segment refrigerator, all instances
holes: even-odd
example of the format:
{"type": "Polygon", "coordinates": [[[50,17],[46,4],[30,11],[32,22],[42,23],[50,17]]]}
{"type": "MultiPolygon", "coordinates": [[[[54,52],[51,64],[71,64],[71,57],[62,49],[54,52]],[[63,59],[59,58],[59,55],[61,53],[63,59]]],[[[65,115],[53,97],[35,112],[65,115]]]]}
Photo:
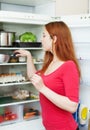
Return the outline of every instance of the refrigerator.
{"type": "Polygon", "coordinates": [[[6,1],[1,0],[0,3],[0,54],[3,54],[11,56],[10,57],[9,61],[0,62],[0,130],[5,129],[11,130],[12,129],[16,130],[17,129],[27,130],[31,129],[38,130],[45,130],[43,124],[42,125],[41,110],[38,95],[38,93],[31,83],[27,78],[26,71],[26,61],[21,59],[16,60],[14,56],[13,55],[14,50],[19,49],[26,49],[30,51],[33,57],[33,60],[35,65],[37,69],[40,69],[42,65],[44,52],[42,50],[41,43],[41,39],[42,31],[44,24],[48,23],[48,22],[52,21],[53,18],[51,16],[54,11],[54,6],[55,2],[51,0],[40,0],[38,4],[38,0],[24,1],[14,1],[10,0],[6,1]],[[26,45],[22,43],[21,46],[19,43],[20,39],[20,35],[21,35],[28,32],[30,32],[36,36],[36,40],[35,44],[29,43],[26,45]],[[13,46],[8,44],[9,37],[7,35],[14,32],[15,35],[14,40],[15,38],[13,46]],[[24,91],[28,92],[28,98],[25,98],[21,99],[16,96],[18,92],[26,92],[24,91]],[[45,10],[47,6],[46,14],[47,14],[48,11],[50,13],[48,15],[43,14],[43,11],[45,14],[45,10]],[[4,41],[1,41],[3,37],[4,41]],[[1,44],[4,43],[5,41],[5,44],[1,44]],[[18,43],[19,46],[17,46],[18,43]]]}
{"type": "Polygon", "coordinates": [[[80,101],[78,109],[76,113],[75,113],[76,115],[76,119],[80,127],[80,130],[86,130],[88,129],[88,125],[90,116],[89,110],[90,112],[90,105],[89,100],[90,96],[89,92],[90,94],[90,75],[89,77],[90,69],[90,56],[89,58],[90,50],[90,14],[81,14],[79,15],[73,15],[65,16],[61,16],[61,20],[65,22],[69,27],[70,28],[73,40],[76,53],[78,61],[79,61],[79,63],[81,71],[80,88],[80,101]]]}
{"type": "MultiPolygon", "coordinates": [[[[80,103],[79,108],[82,104],[83,106],[88,108],[88,110],[90,109],[90,105],[89,101],[90,97],[89,90],[90,92],[90,75],[89,77],[90,71],[90,56],[89,58],[90,52],[89,53],[90,43],[90,14],[71,15],[55,17],[55,1],[51,0],[40,0],[40,5],[37,0],[33,0],[29,6],[26,5],[28,5],[28,1],[25,2],[15,1],[8,0],[8,2],[2,0],[0,6],[0,27],[1,31],[3,30],[7,32],[15,32],[15,42],[17,43],[19,40],[19,36],[24,33],[27,32],[31,32],[37,36],[37,41],[36,46],[41,40],[42,31],[44,24],[45,24],[51,21],[64,21],[69,27],[71,31],[76,53],[81,69],[81,74],[82,74],[80,82],[80,103]]],[[[38,93],[30,82],[30,81],[25,80],[22,82],[16,82],[18,81],[10,82],[6,82],[6,75],[10,76],[14,74],[15,75],[13,76],[18,75],[25,78],[26,80],[26,62],[17,62],[11,63],[13,62],[9,63],[0,63],[0,76],[4,75],[4,81],[3,83],[1,79],[0,88],[0,114],[1,118],[0,125],[0,130],[4,129],[5,130],[9,130],[13,129],[15,130],[20,128],[23,130],[27,129],[27,130],[31,129],[38,130],[45,130],[45,129],[42,123],[41,112],[41,110],[39,102],[38,93]],[[9,97],[13,96],[14,92],[18,90],[26,90],[34,96],[28,98],[31,98],[27,100],[14,100],[14,101],[9,97]],[[36,110],[40,113],[39,114],[35,116],[28,117],[26,120],[24,117],[25,111],[26,109],[31,110],[31,109],[36,110]],[[16,114],[15,119],[10,119],[10,120],[7,118],[3,120],[1,116],[5,116],[8,112],[12,114],[16,114]]],[[[34,47],[30,47],[24,46],[25,47],[18,46],[20,47],[14,46],[15,47],[9,46],[1,46],[0,44],[0,53],[2,53],[12,55],[13,51],[17,49],[21,49],[23,48],[28,50],[32,53],[34,62],[37,69],[40,69],[42,65],[43,61],[43,57],[44,53],[41,46],[34,47]]],[[[78,123],[80,127],[80,130],[86,130],[88,129],[88,125],[89,113],[87,113],[87,118],[84,123],[80,123],[80,109],[78,108],[77,112],[75,114],[75,118],[78,123]]]]}

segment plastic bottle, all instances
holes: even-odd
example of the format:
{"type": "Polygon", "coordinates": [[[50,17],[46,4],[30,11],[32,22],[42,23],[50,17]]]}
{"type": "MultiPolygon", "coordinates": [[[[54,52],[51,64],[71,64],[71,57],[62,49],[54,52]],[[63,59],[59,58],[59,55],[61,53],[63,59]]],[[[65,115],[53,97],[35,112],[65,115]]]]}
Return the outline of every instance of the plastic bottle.
{"type": "Polygon", "coordinates": [[[90,130],[90,111],[89,109],[89,114],[88,125],[88,130],[90,130]]]}

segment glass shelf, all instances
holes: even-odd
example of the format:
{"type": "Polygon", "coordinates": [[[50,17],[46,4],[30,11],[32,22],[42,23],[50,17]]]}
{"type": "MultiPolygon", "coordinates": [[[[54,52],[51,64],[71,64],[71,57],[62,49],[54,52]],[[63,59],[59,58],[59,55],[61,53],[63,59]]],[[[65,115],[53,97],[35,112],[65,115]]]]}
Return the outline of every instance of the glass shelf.
{"type": "Polygon", "coordinates": [[[20,82],[12,83],[8,83],[0,84],[0,87],[5,86],[11,86],[20,85],[24,85],[31,84],[31,82],[29,81],[25,82],[20,82]]]}
{"type": "Polygon", "coordinates": [[[12,97],[1,97],[0,100],[0,107],[2,107],[14,105],[22,104],[34,102],[38,102],[39,100],[40,99],[35,99],[29,98],[25,100],[20,100],[12,99],[12,97]]]}
{"type": "MultiPolygon", "coordinates": [[[[17,65],[26,65],[28,63],[25,62],[23,63],[1,63],[0,66],[11,66],[14,65],[12,66],[17,65]]],[[[42,64],[44,62],[34,62],[34,64],[42,64]]]]}
{"type": "Polygon", "coordinates": [[[34,50],[42,50],[42,47],[35,47],[27,48],[29,47],[24,48],[14,47],[0,47],[0,50],[16,50],[21,49],[34,50]]]}

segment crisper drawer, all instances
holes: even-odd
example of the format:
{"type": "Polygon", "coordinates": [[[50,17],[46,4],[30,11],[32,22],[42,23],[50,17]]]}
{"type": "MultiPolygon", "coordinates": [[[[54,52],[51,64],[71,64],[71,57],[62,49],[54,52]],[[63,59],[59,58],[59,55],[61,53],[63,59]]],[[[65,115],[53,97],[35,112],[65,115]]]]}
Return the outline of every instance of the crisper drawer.
{"type": "Polygon", "coordinates": [[[23,107],[23,119],[26,120],[36,119],[40,117],[41,113],[40,106],[38,103],[31,102],[33,103],[28,104],[24,104],[23,107]]]}
{"type": "Polygon", "coordinates": [[[20,104],[13,105],[13,104],[5,106],[1,106],[3,107],[0,106],[0,127],[1,126],[8,124],[10,124],[20,122],[25,121],[29,120],[27,121],[34,119],[32,120],[39,119],[41,114],[40,106],[38,101],[34,102],[32,102],[20,104]]]}
{"type": "Polygon", "coordinates": [[[21,114],[20,111],[21,113],[21,108],[22,108],[20,104],[18,107],[15,105],[12,106],[10,106],[0,107],[0,126],[3,125],[14,123],[20,120],[21,120],[21,114]]]}

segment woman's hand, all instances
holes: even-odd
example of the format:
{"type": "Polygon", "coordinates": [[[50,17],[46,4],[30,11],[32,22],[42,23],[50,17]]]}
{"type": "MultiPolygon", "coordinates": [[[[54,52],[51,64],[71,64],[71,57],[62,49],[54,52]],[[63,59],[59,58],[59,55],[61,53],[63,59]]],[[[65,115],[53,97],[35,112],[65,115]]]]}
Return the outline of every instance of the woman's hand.
{"type": "Polygon", "coordinates": [[[31,53],[29,51],[22,49],[18,50],[15,50],[14,53],[14,55],[15,53],[17,57],[21,56],[26,57],[31,56],[31,53]]]}
{"type": "Polygon", "coordinates": [[[42,80],[41,76],[37,75],[39,74],[34,74],[30,79],[32,83],[39,92],[41,91],[41,90],[44,86],[43,80],[42,80]]]}
{"type": "Polygon", "coordinates": [[[14,54],[16,53],[16,56],[19,57],[26,57],[27,61],[27,76],[29,80],[31,76],[37,72],[35,71],[37,71],[33,62],[33,59],[31,54],[28,50],[20,49],[21,50],[16,50],[15,49],[14,54]]]}

